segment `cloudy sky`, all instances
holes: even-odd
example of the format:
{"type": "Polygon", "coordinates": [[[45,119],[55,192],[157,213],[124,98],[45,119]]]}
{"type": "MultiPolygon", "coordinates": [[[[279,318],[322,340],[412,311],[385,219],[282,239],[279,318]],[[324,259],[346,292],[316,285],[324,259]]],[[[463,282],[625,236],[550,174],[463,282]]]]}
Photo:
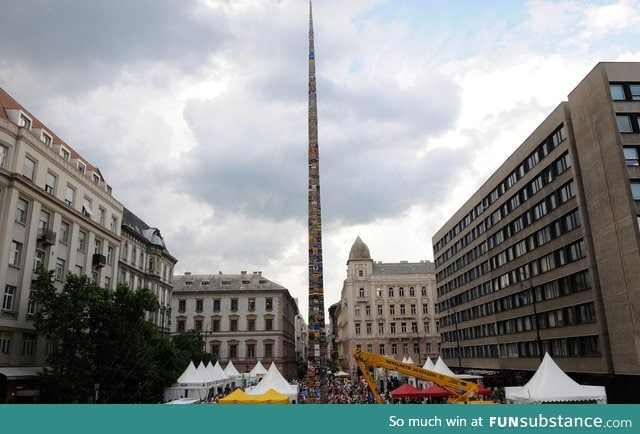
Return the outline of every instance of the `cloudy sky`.
{"type": "MultiPolygon", "coordinates": [[[[113,188],[114,196],[146,222],[160,229],[172,254],[179,259],[176,273],[235,273],[260,270],[268,278],[288,287],[307,316],[307,128],[308,0],[25,0],[4,2],[0,16],[0,86],[101,171],[113,188]]],[[[338,301],[350,248],[357,235],[368,245],[374,260],[387,262],[433,260],[431,237],[444,223],[599,61],[640,61],[640,0],[547,1],[365,0],[315,0],[314,6],[326,307],[338,301]]]]}

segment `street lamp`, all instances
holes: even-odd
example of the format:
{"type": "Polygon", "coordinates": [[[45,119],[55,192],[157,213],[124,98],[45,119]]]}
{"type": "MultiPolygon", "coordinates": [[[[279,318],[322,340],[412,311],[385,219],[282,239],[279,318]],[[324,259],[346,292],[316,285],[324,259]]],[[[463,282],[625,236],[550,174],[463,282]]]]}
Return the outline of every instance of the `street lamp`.
{"type": "MultiPolygon", "coordinates": [[[[532,284],[531,277],[525,272],[521,272],[521,277],[525,276],[523,280],[527,280],[529,284],[529,288],[528,290],[531,295],[532,304],[534,316],[534,321],[536,334],[536,338],[537,348],[539,356],[540,361],[544,360],[543,359],[543,349],[540,334],[539,320],[537,310],[537,299],[536,292],[532,284]]],[[[526,294],[523,290],[523,292],[520,296],[521,300],[526,300],[526,294]]],[[[522,280],[520,284],[522,286],[522,280]]]]}
{"type": "MultiPolygon", "coordinates": [[[[461,354],[460,345],[459,332],[456,312],[455,307],[452,307],[453,313],[453,318],[455,326],[455,333],[457,345],[458,365],[461,370],[461,354]]],[[[449,312],[449,309],[447,309],[447,312],[449,312]]]]}

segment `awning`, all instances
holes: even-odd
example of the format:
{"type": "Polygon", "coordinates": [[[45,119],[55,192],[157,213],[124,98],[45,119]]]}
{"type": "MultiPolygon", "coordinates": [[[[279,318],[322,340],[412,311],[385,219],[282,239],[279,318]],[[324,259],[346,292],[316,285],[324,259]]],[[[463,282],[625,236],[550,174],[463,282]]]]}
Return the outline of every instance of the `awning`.
{"type": "Polygon", "coordinates": [[[39,373],[41,373],[43,369],[42,367],[0,367],[0,375],[5,376],[7,380],[14,380],[29,379],[37,377],[39,373]]]}

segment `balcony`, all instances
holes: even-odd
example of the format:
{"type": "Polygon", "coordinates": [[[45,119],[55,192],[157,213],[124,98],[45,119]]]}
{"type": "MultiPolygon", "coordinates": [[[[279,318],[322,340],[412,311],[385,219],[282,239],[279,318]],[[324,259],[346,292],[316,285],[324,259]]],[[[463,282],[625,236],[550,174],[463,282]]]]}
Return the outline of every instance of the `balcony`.
{"type": "Polygon", "coordinates": [[[101,254],[94,254],[92,258],[92,266],[97,268],[101,268],[105,266],[106,264],[106,256],[101,254]]]}
{"type": "Polygon", "coordinates": [[[47,245],[51,245],[55,244],[56,240],[56,234],[54,231],[47,229],[39,229],[37,238],[37,242],[40,244],[47,245]]]}

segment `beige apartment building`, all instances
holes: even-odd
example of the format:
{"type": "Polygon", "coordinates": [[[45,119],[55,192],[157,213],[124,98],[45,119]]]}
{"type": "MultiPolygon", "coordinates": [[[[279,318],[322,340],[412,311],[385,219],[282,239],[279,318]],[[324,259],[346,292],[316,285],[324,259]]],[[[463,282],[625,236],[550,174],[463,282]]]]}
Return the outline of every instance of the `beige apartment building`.
{"type": "Polygon", "coordinates": [[[267,369],[273,361],[286,379],[296,378],[297,361],[296,356],[296,334],[299,327],[299,308],[286,288],[264,277],[260,271],[249,273],[243,271],[239,274],[194,275],[190,273],[173,276],[172,314],[173,318],[172,333],[180,333],[195,329],[204,337],[206,349],[224,368],[231,360],[239,373],[248,372],[259,360],[267,369]]]}
{"type": "Polygon", "coordinates": [[[640,232],[640,63],[599,63],[496,171],[433,237],[442,355],[449,367],[532,372],[537,368],[541,356],[547,351],[563,370],[588,383],[606,385],[610,402],[636,402],[638,393],[626,395],[621,386],[640,385],[640,256],[639,252],[640,232]]]}
{"type": "Polygon", "coordinates": [[[86,274],[105,287],[113,287],[116,281],[123,207],[113,196],[99,169],[84,159],[2,89],[0,89],[0,371],[0,389],[5,395],[0,400],[6,400],[10,393],[15,400],[27,399],[37,393],[24,386],[15,391],[15,386],[35,377],[37,372],[44,363],[48,348],[46,339],[34,333],[33,318],[38,307],[29,300],[31,284],[37,276],[34,272],[41,266],[54,271],[56,285],[63,286],[67,273],[86,274]]]}
{"type": "Polygon", "coordinates": [[[409,358],[416,364],[423,365],[427,357],[437,357],[439,340],[436,324],[435,309],[435,284],[434,265],[431,261],[387,263],[373,261],[368,247],[358,236],[351,248],[347,265],[347,276],[343,284],[340,301],[330,307],[331,328],[333,332],[330,340],[330,355],[343,371],[356,375],[357,365],[351,354],[356,349],[378,354],[383,354],[398,360],[409,358]]]}

